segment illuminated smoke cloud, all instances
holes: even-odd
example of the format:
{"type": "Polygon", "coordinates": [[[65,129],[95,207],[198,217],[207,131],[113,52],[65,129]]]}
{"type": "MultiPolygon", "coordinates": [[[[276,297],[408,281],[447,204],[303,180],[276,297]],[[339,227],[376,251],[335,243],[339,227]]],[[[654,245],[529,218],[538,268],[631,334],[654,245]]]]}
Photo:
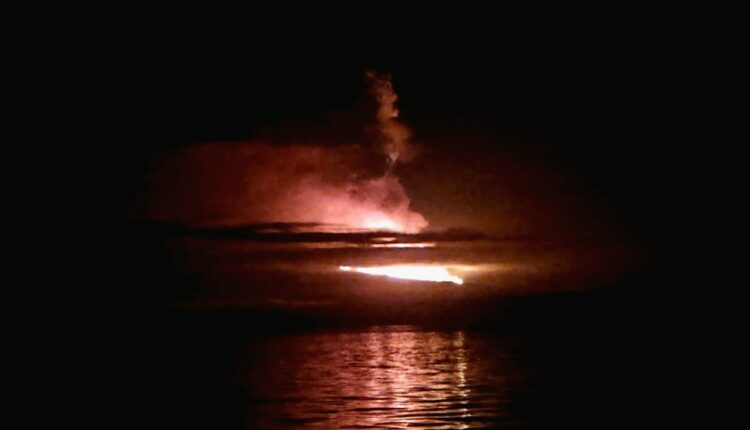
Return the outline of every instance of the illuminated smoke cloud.
{"type": "Polygon", "coordinates": [[[153,183],[149,214],[151,218],[178,220],[196,226],[213,226],[276,222],[304,222],[332,224],[355,229],[388,230],[406,232],[418,232],[427,226],[427,221],[419,214],[410,209],[411,202],[398,178],[391,174],[373,177],[357,177],[357,169],[370,154],[356,146],[285,145],[277,146],[261,143],[213,143],[189,146],[161,164],[151,179],[153,183]]]}
{"type": "Polygon", "coordinates": [[[383,163],[382,156],[363,145],[336,145],[298,144],[274,145],[258,142],[201,144],[185,148],[158,164],[150,178],[151,192],[146,208],[149,217],[183,222],[196,226],[216,226],[275,222],[332,224],[351,229],[385,230],[412,233],[419,232],[428,225],[424,217],[411,209],[411,202],[402,184],[393,172],[393,165],[412,156],[408,144],[409,130],[397,120],[396,98],[389,76],[368,72],[366,76],[373,96],[378,104],[376,123],[380,143],[387,158],[387,165],[383,163]],[[373,171],[373,166],[382,165],[380,172],[373,171]]]}

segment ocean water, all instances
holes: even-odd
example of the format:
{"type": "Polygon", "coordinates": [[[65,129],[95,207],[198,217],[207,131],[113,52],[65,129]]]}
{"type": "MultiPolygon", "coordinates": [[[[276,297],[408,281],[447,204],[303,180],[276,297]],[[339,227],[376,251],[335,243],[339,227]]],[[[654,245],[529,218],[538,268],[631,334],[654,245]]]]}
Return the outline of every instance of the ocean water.
{"type": "Polygon", "coordinates": [[[118,393],[107,409],[110,421],[159,428],[412,428],[623,428],[641,425],[657,407],[662,362],[654,358],[663,340],[643,304],[649,278],[627,247],[609,243],[439,243],[428,249],[372,249],[335,245],[283,244],[274,246],[246,242],[181,238],[161,242],[162,249],[122,280],[133,289],[123,296],[124,303],[152,300],[152,304],[118,318],[119,329],[109,334],[110,358],[101,364],[106,383],[118,393]],[[466,268],[464,285],[397,280],[338,271],[338,265],[406,263],[448,264],[466,268]]]}
{"type": "Polygon", "coordinates": [[[605,328],[566,325],[549,330],[488,331],[475,329],[439,330],[409,325],[395,325],[242,335],[243,325],[234,319],[232,334],[218,333],[219,327],[201,317],[176,329],[152,331],[146,344],[143,339],[126,341],[116,358],[121,365],[104,372],[121,395],[110,417],[119,417],[126,422],[163,428],[432,428],[556,428],[564,425],[579,428],[623,428],[640,424],[663,402],[662,363],[655,359],[659,343],[640,328],[634,332],[601,320],[605,328]]]}
{"type": "Polygon", "coordinates": [[[448,332],[422,331],[410,326],[373,327],[357,332],[332,332],[276,337],[248,347],[247,355],[260,358],[248,360],[254,365],[240,368],[240,379],[246,382],[249,399],[247,406],[249,426],[261,428],[282,428],[300,425],[323,428],[402,428],[413,427],[446,428],[477,428],[496,425],[513,426],[520,422],[508,391],[521,383],[522,374],[515,368],[510,353],[501,343],[486,337],[468,334],[462,331],[448,332]]]}

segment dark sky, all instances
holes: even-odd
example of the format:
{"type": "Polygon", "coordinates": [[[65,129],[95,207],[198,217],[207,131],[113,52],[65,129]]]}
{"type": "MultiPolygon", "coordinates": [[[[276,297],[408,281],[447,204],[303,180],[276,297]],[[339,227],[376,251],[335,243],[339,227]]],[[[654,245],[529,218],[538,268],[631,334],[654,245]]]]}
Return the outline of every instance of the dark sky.
{"type": "Polygon", "coordinates": [[[117,33],[101,56],[100,70],[91,70],[100,84],[103,103],[102,139],[107,141],[102,163],[115,178],[117,209],[124,213],[146,193],[143,177],[158,158],[196,143],[263,140],[283,144],[301,140],[335,144],[355,140],[360,129],[356,113],[368,97],[362,74],[369,69],[392,73],[403,121],[414,132],[413,142],[421,149],[421,155],[398,171],[415,207],[437,227],[480,227],[489,224],[507,234],[547,234],[564,231],[598,235],[612,233],[657,238],[678,174],[668,173],[682,144],[670,131],[679,120],[682,101],[691,95],[680,61],[690,44],[658,16],[603,13],[598,20],[558,18],[554,14],[522,24],[503,11],[446,8],[441,10],[347,8],[312,9],[291,13],[280,11],[249,11],[246,23],[179,23],[175,29],[156,19],[146,30],[117,33]]]}

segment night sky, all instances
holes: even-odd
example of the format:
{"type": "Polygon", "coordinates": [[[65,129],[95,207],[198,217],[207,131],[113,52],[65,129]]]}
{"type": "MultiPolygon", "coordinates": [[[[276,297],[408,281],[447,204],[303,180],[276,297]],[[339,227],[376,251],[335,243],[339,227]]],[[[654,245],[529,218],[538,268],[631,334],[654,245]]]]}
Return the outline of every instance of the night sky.
{"type": "Polygon", "coordinates": [[[366,142],[364,131],[369,121],[364,72],[371,69],[392,75],[402,122],[412,130],[417,157],[397,170],[415,209],[424,214],[434,228],[461,227],[495,231],[505,235],[624,235],[655,240],[679,170],[669,172],[682,143],[668,132],[678,115],[681,75],[669,58],[678,48],[644,30],[629,30],[627,23],[606,21],[584,28],[559,22],[524,28],[507,25],[501,14],[477,14],[471,10],[422,15],[420,11],[378,11],[354,10],[321,13],[324,18],[294,19],[282,15],[278,25],[221,26],[216,43],[198,35],[166,34],[156,39],[123,37],[106,55],[102,94],[112,108],[104,112],[107,133],[102,150],[107,173],[116,175],[116,210],[123,218],[140,218],[153,187],[147,178],[165,157],[196,143],[227,142],[269,142],[274,145],[304,144],[335,145],[366,142]]]}

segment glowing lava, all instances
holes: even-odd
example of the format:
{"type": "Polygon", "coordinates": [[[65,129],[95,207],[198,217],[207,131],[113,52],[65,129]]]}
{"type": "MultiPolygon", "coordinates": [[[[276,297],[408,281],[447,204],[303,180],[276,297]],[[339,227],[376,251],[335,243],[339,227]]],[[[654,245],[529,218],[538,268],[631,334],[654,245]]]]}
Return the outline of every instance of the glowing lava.
{"type": "Polygon", "coordinates": [[[451,282],[460,285],[464,283],[461,278],[450,273],[447,268],[443,266],[427,265],[390,265],[388,266],[354,267],[350,266],[339,266],[340,271],[354,272],[377,276],[384,276],[392,278],[423,281],[438,282],[451,282]]]}
{"type": "Polygon", "coordinates": [[[362,223],[362,227],[366,229],[380,231],[405,231],[407,227],[384,215],[379,216],[371,217],[367,217],[362,223]]]}
{"type": "Polygon", "coordinates": [[[370,245],[370,247],[375,248],[433,248],[437,245],[433,242],[426,242],[422,243],[378,243],[370,245]]]}

